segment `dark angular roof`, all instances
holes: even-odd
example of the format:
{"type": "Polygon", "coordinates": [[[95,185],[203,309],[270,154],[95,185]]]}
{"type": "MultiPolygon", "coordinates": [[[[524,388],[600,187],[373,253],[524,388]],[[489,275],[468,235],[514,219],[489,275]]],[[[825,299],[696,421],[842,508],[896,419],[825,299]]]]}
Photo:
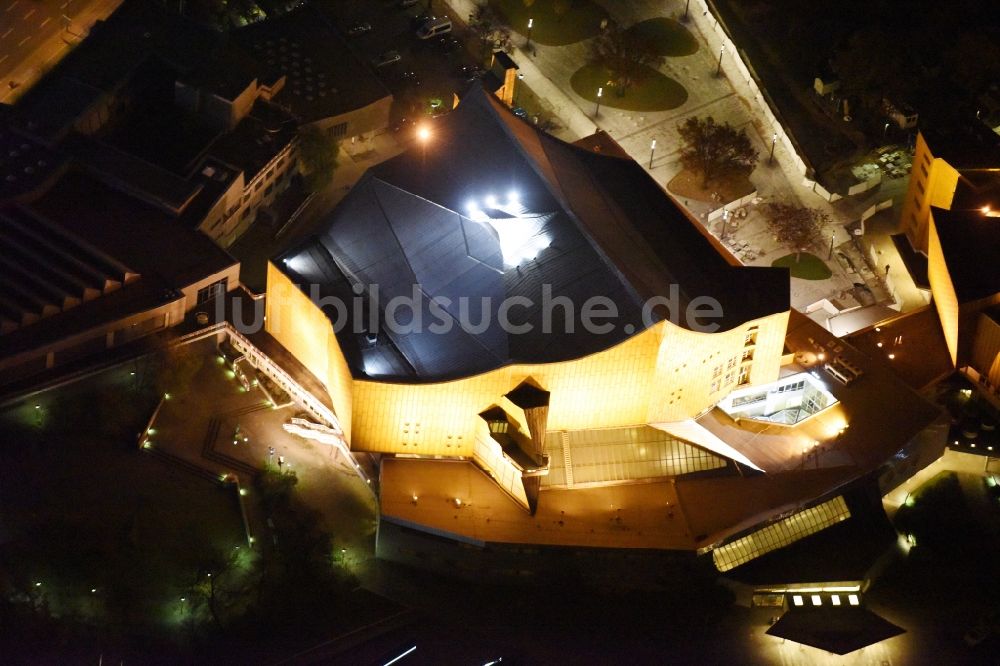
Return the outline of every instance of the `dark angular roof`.
{"type": "MultiPolygon", "coordinates": [[[[641,311],[647,298],[675,295],[682,311],[673,313],[681,326],[687,326],[682,310],[698,296],[714,297],[722,306],[721,330],[789,308],[789,280],[783,269],[733,267],[727,263],[695,225],[635,161],[596,153],[559,141],[513,115],[496,98],[480,89],[468,94],[456,111],[433,123],[428,143],[370,169],[329,217],[318,236],[280,258],[296,282],[316,284],[320,295],[350,299],[354,285],[364,293],[361,322],[351,306],[336,321],[341,344],[356,374],[413,380],[436,380],[480,372],[514,362],[551,362],[576,358],[608,348],[650,325],[641,311]],[[394,296],[410,295],[417,284],[416,300],[423,330],[393,333],[385,328],[386,303],[394,296]],[[596,295],[610,300],[619,310],[610,332],[585,331],[579,318],[583,304],[596,295]],[[511,323],[533,325],[530,333],[507,334],[496,321],[502,300],[516,296],[529,298],[532,305],[517,305],[509,310],[511,323]],[[429,323],[458,320],[462,316],[460,299],[468,299],[464,320],[474,324],[489,316],[489,325],[474,333],[454,324],[447,332],[429,330],[429,323]],[[567,328],[562,308],[545,308],[545,293],[553,300],[564,297],[576,307],[575,325],[567,328]],[[371,311],[378,313],[382,329],[376,340],[363,334],[371,311]],[[552,332],[542,329],[545,309],[554,312],[552,332]],[[521,245],[509,241],[508,234],[520,235],[521,245]],[[482,298],[490,298],[488,311],[481,308],[482,298]],[[507,200],[509,191],[517,192],[516,201],[507,200]],[[437,307],[443,297],[451,302],[437,307]]],[[[654,309],[653,321],[670,314],[654,309]]]]}
{"type": "Polygon", "coordinates": [[[977,210],[947,210],[934,208],[932,213],[946,263],[959,302],[963,303],[994,295],[1000,291],[1000,218],[988,216],[977,210]]]}

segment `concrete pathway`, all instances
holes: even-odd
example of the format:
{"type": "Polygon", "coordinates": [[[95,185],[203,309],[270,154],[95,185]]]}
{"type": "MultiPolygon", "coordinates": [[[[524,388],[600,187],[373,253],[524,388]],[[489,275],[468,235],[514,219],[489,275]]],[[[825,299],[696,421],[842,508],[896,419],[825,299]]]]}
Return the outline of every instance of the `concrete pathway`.
{"type": "MultiPolygon", "coordinates": [[[[692,116],[708,116],[746,130],[762,158],[751,179],[763,199],[789,201],[823,210],[834,220],[828,233],[834,234],[836,247],[855,242],[844,227],[857,220],[865,209],[905,189],[905,178],[867,193],[829,203],[806,187],[793,159],[780,141],[775,147],[773,163],[768,163],[773,128],[765,126],[763,102],[746,81],[735,77],[731,42],[722,57],[722,76],[715,76],[721,44],[715,32],[715,20],[700,0],[691,0],[688,26],[698,43],[699,51],[689,56],[667,58],[660,71],[683,84],[690,97],[681,107],[667,111],[638,113],[602,106],[599,117],[594,117],[595,105],[575,93],[570,84],[571,75],[587,61],[589,41],[558,47],[532,43],[530,54],[524,50],[526,39],[515,32],[513,58],[518,63],[524,82],[540,98],[547,100],[566,129],[558,135],[571,142],[600,128],[606,131],[664,187],[680,170],[678,124],[692,116]],[[650,159],[650,150],[653,139],[658,147],[650,159]]],[[[887,301],[890,292],[875,273],[860,280],[839,262],[832,260],[827,263],[835,275],[827,281],[792,280],[793,306],[801,308],[824,298],[836,298],[847,305],[860,304],[847,294],[856,281],[865,282],[881,301],[887,301]]],[[[686,0],[637,0],[627,3],[598,0],[613,18],[625,26],[654,17],[681,17],[686,0]]],[[[743,229],[730,232],[766,252],[751,263],[761,266],[786,253],[765,235],[763,220],[751,218],[743,229]]],[[[706,220],[708,212],[721,205],[678,199],[697,219],[706,220]]],[[[469,17],[476,3],[471,0],[447,0],[459,17],[469,17]]],[[[859,261],[861,257],[851,246],[843,251],[859,261]]]]}

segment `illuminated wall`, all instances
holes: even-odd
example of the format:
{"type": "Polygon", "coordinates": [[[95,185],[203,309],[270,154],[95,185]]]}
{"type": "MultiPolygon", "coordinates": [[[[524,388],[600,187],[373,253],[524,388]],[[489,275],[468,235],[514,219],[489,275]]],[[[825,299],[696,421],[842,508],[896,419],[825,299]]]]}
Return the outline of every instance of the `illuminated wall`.
{"type": "Polygon", "coordinates": [[[574,430],[628,426],[690,418],[712,405],[734,387],[745,352],[748,331],[756,326],[749,377],[752,384],[773,381],[778,375],[788,313],[779,313],[719,334],[693,333],[664,321],[609,349],[575,360],[549,364],[513,365],[459,380],[426,384],[409,384],[356,380],[352,447],[358,450],[452,456],[471,456],[480,412],[501,401],[501,397],[529,377],[551,394],[547,430],[574,430]],[[713,391],[712,387],[732,372],[734,382],[713,391]],[[721,379],[712,376],[721,364],[721,379]],[[734,370],[725,368],[735,358],[734,370]]]}
{"type": "Polygon", "coordinates": [[[396,383],[360,379],[353,381],[327,317],[279,270],[269,263],[266,329],[328,387],[337,414],[354,450],[379,452],[472,457],[478,428],[483,423],[478,414],[496,404],[504,404],[503,396],[529,377],[551,394],[548,416],[548,430],[573,430],[629,426],[691,418],[711,406],[739,384],[741,379],[750,384],[773,382],[778,376],[788,313],[780,313],[747,323],[731,331],[713,334],[695,333],[664,321],[610,348],[576,360],[545,364],[515,364],[458,380],[421,384],[396,383]]]}
{"type": "Polygon", "coordinates": [[[901,213],[901,224],[913,247],[922,252],[928,252],[928,227],[931,206],[950,210],[959,175],[958,171],[942,159],[933,156],[922,135],[918,133],[908,189],[901,213]]]}
{"type": "Polygon", "coordinates": [[[991,316],[986,313],[980,313],[975,339],[973,345],[972,360],[971,364],[980,374],[984,379],[988,380],[993,387],[1000,387],[1000,323],[995,317],[1000,315],[991,316]]]}
{"type": "Polygon", "coordinates": [[[328,389],[333,406],[349,444],[352,440],[352,380],[349,368],[337,342],[330,320],[288,277],[269,262],[267,270],[267,294],[265,312],[265,330],[319,379],[328,389]]]}
{"type": "Polygon", "coordinates": [[[928,275],[934,302],[953,364],[957,364],[958,342],[958,330],[959,308],[956,293],[947,267],[932,215],[930,217],[928,228],[928,275]]]}

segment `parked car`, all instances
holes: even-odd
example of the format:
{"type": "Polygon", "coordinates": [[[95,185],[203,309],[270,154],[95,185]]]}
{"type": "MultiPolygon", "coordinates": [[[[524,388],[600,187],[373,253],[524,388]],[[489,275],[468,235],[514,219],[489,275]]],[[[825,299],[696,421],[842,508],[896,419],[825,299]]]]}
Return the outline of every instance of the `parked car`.
{"type": "Polygon", "coordinates": [[[457,71],[458,76],[466,83],[470,84],[481,77],[484,73],[482,69],[469,65],[463,65],[457,71]]]}
{"type": "Polygon", "coordinates": [[[452,32],[452,23],[449,17],[432,17],[423,23],[416,31],[416,36],[422,40],[426,40],[452,32]]]}
{"type": "Polygon", "coordinates": [[[373,29],[371,24],[367,22],[362,23],[357,23],[353,25],[348,29],[347,34],[350,36],[358,36],[369,32],[373,29]]]}
{"type": "Polygon", "coordinates": [[[393,64],[402,60],[401,56],[397,50],[390,50],[379,55],[372,60],[372,64],[377,68],[393,64]]]}
{"type": "Polygon", "coordinates": [[[454,52],[461,48],[461,42],[453,37],[442,37],[438,40],[437,45],[438,48],[442,53],[449,54],[454,52]]]}
{"type": "Polygon", "coordinates": [[[526,119],[528,116],[527,112],[524,108],[520,107],[516,107],[511,111],[518,117],[526,119]]]}

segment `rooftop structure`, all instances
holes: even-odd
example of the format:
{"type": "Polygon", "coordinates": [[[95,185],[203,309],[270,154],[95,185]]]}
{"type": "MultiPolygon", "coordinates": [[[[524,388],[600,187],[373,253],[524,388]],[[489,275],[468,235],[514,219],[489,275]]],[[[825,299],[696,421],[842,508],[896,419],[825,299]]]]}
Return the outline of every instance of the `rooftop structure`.
{"type": "Polygon", "coordinates": [[[356,285],[379,285],[379,293],[365,292],[365,310],[381,308],[394,296],[411,294],[413,284],[420,285],[420,308],[430,322],[432,302],[452,301],[441,316],[458,321],[460,298],[468,298],[474,309],[487,298],[493,310],[471,312],[473,322],[489,315],[492,325],[474,336],[455,326],[447,335],[426,332],[397,333],[388,330],[371,343],[368,333],[348,320],[338,338],[356,376],[428,380],[465,375],[515,362],[547,362],[577,358],[620,342],[654,322],[672,316],[683,328],[691,325],[682,314],[692,301],[713,299],[721,305],[720,330],[729,330],[751,320],[788,310],[788,275],[781,269],[735,267],[726,262],[690,220],[633,161],[572,147],[532,128],[505,109],[499,100],[481,90],[470,92],[456,111],[433,125],[427,145],[371,168],[331,215],[316,237],[280,258],[283,268],[298,281],[318,285],[323,294],[350,297],[356,285]],[[543,320],[543,295],[581,305],[590,297],[603,297],[616,305],[620,321],[610,333],[593,334],[577,324],[571,332],[557,322],[557,335],[547,334],[543,320]],[[498,310],[505,297],[527,298],[533,302],[512,316],[533,327],[531,334],[509,336],[499,327],[498,310]],[[672,313],[655,307],[648,323],[643,321],[643,305],[654,297],[667,298],[676,295],[672,313]],[[464,144],[474,136],[478,150],[468,150],[464,144]]]}
{"type": "MultiPolygon", "coordinates": [[[[946,436],[933,425],[939,412],[885,368],[788,306],[788,277],[782,270],[737,268],[636,164],[620,156],[606,136],[574,145],[560,142],[514,116],[494,97],[479,89],[465,96],[455,111],[431,126],[425,143],[370,170],[331,214],[316,236],[282,256],[268,268],[266,330],[323,383],[350,448],[380,454],[382,524],[394,526],[378,545],[380,556],[406,559],[393,534],[429,534],[471,544],[540,544],[569,547],[646,548],[706,552],[788,517],[837,500],[849,485],[880,470],[878,482],[890,488],[936,457],[946,436]],[[573,305],[601,295],[617,307],[616,325],[600,334],[561,321],[544,330],[535,305],[546,290],[573,305]],[[716,299],[724,310],[713,333],[661,312],[637,318],[648,298],[673,293],[682,306],[703,295],[716,299]],[[526,297],[516,322],[536,325],[532,328],[462,327],[462,313],[447,304],[490,297],[498,302],[473,312],[473,323],[514,295],[526,297]],[[388,299],[412,294],[423,316],[456,324],[446,331],[392,329],[388,299]]],[[[793,541],[828,526],[822,521],[781,537],[793,541]]]]}

